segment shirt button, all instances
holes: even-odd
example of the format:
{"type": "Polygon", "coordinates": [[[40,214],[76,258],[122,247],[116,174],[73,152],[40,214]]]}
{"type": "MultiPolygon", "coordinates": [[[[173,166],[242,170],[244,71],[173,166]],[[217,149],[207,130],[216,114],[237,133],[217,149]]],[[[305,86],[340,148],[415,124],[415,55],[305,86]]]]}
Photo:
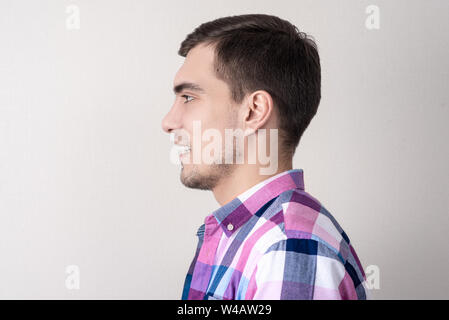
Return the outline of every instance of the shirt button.
{"type": "Polygon", "coordinates": [[[230,231],[232,231],[234,228],[234,226],[230,223],[227,225],[227,229],[230,231]]]}

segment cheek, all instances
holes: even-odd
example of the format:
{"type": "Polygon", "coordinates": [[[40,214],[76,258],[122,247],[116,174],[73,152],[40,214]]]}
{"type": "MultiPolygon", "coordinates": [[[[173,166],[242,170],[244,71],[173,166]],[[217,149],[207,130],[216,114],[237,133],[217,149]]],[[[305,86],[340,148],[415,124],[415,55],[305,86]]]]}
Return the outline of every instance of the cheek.
{"type": "Polygon", "coordinates": [[[193,132],[193,128],[199,124],[197,123],[201,123],[201,126],[204,127],[204,123],[208,122],[208,117],[207,113],[203,109],[198,106],[190,105],[187,104],[185,107],[186,109],[183,114],[183,126],[187,131],[192,132],[193,132]]]}
{"type": "Polygon", "coordinates": [[[236,129],[237,120],[237,113],[233,111],[232,106],[221,103],[215,103],[211,101],[201,101],[186,107],[187,109],[184,114],[184,123],[187,130],[193,134],[193,132],[198,132],[200,126],[201,136],[206,130],[213,129],[219,131],[223,138],[225,137],[225,129],[236,129]]]}
{"type": "Polygon", "coordinates": [[[212,128],[216,128],[220,124],[222,115],[218,111],[216,107],[211,103],[206,101],[204,102],[198,102],[194,105],[189,106],[190,108],[186,113],[187,117],[186,118],[191,126],[193,127],[193,121],[200,121],[202,129],[212,128]]]}
{"type": "Polygon", "coordinates": [[[230,128],[228,129],[234,128],[237,117],[235,110],[229,103],[225,103],[221,102],[214,104],[210,105],[210,112],[208,109],[208,117],[210,118],[210,122],[216,129],[221,130],[225,128],[230,128]]]}

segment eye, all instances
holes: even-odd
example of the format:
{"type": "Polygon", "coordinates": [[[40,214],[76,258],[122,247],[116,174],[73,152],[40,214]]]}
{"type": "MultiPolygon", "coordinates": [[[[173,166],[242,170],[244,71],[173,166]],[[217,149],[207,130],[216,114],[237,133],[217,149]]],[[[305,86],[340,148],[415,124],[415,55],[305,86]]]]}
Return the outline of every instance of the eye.
{"type": "Polygon", "coordinates": [[[187,103],[193,100],[193,98],[194,97],[187,95],[183,95],[180,97],[186,98],[187,100],[183,103],[187,103]],[[191,100],[190,100],[187,98],[192,98],[191,100]]]}

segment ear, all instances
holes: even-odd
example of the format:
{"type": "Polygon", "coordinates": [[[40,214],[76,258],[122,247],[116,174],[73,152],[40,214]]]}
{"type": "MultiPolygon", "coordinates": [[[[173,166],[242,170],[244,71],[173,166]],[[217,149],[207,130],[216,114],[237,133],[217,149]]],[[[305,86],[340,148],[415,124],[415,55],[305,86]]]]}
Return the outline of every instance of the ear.
{"type": "Polygon", "coordinates": [[[265,125],[273,114],[273,101],[271,95],[267,91],[259,90],[254,92],[249,96],[247,100],[246,107],[244,110],[243,129],[246,135],[252,134],[265,125]]]}

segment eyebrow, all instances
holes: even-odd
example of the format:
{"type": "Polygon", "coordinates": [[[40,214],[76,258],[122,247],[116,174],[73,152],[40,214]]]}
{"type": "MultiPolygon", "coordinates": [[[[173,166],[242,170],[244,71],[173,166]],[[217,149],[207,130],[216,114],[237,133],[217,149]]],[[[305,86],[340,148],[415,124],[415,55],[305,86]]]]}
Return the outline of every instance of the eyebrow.
{"type": "Polygon", "coordinates": [[[182,82],[174,87],[173,90],[176,95],[186,89],[199,92],[200,93],[205,93],[205,90],[202,88],[197,84],[189,82],[182,82]]]}

